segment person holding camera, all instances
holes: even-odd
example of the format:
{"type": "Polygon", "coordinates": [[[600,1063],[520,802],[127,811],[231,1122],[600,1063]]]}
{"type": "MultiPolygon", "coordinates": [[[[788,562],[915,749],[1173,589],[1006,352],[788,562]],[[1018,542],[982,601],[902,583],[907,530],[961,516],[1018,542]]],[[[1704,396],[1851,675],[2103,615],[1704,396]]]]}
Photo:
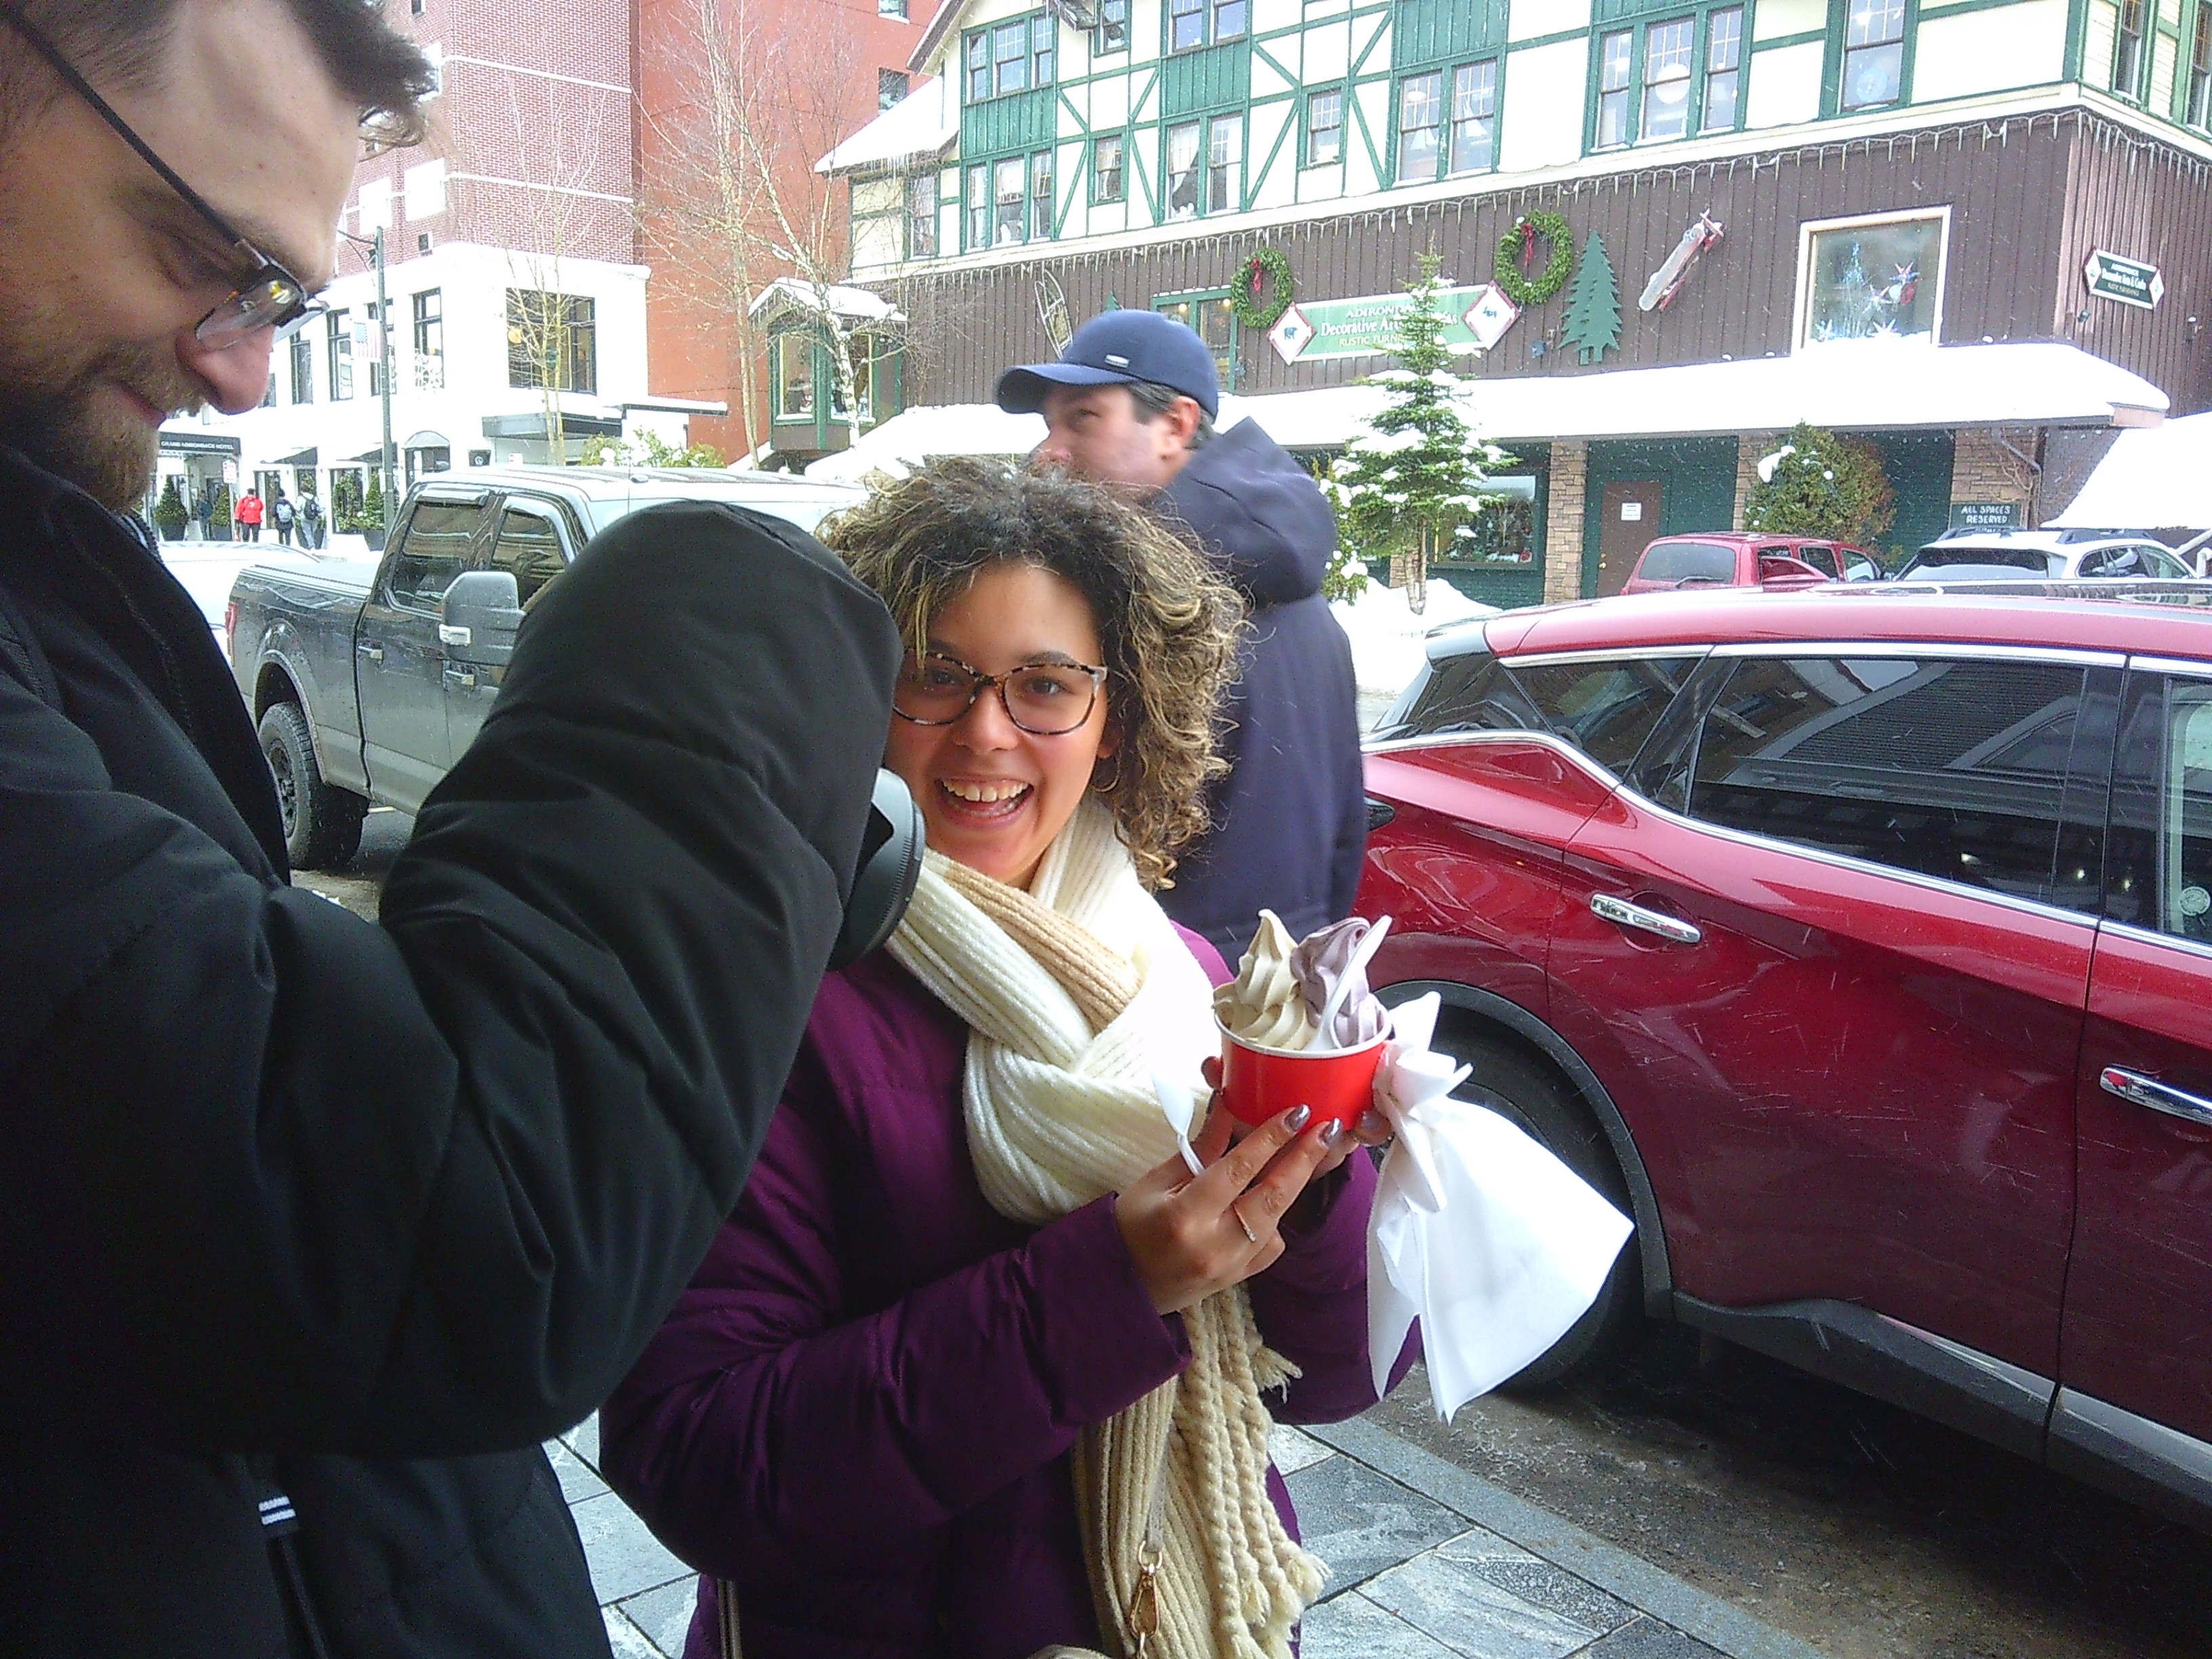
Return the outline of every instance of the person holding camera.
{"type": "Polygon", "coordinates": [[[10,1431],[0,1456],[0,1647],[46,1658],[605,1655],[608,1642],[575,1532],[538,1443],[591,1411],[628,1370],[738,1198],[854,890],[900,646],[885,609],[810,537],[731,508],[690,504],[637,514],[591,546],[528,617],[483,731],[424,806],[372,925],[289,883],[274,788],[246,711],[202,617],[134,518],[171,413],[258,404],[276,338],[313,317],[362,143],[419,137],[431,67],[368,0],[0,0],[0,1409],[10,1431]]]}

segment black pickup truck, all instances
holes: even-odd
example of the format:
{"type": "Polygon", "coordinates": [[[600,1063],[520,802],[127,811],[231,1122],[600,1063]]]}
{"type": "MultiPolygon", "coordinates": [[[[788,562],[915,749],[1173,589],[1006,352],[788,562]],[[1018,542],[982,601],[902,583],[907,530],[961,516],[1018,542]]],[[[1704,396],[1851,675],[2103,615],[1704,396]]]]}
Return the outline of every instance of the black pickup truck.
{"type": "Polygon", "coordinates": [[[722,500],[774,514],[805,528],[862,497],[859,489],[783,474],[514,465],[436,475],[416,486],[402,505],[384,557],[374,562],[295,557],[249,566],[235,579],[225,617],[231,663],[276,777],[291,861],[301,868],[339,868],[358,850],[363,815],[374,803],[412,814],[476,734],[502,679],[521,609],[599,531],[635,510],[672,500],[722,500]]]}

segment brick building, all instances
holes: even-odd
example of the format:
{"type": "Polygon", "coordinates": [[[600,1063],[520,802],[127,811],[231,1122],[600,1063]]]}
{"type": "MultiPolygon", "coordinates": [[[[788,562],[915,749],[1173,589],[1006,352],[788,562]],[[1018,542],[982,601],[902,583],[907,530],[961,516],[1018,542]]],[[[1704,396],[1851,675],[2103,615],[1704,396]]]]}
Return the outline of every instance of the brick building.
{"type": "Polygon", "coordinates": [[[1738,521],[1753,465],[1798,418],[1873,436],[1899,501],[1893,544],[1910,547],[1962,515],[2037,522],[2058,510],[2118,428],[2212,405],[2212,363],[2197,321],[2212,304],[2212,0],[1093,0],[1083,6],[967,0],[939,15],[911,63],[946,88],[947,119],[886,143],[887,119],[840,149],[854,193],[854,276],[908,319],[907,401],[939,406],[982,402],[1004,365],[1051,354],[1057,320],[1139,304],[1184,316],[1212,342],[1239,410],[1322,453],[1354,430],[1389,309],[1426,250],[1440,252],[1471,317],[1482,285],[1502,283],[1500,243],[1539,211],[1564,220],[1577,272],[1601,244],[1617,279],[1618,337],[1592,340],[1570,325],[1571,288],[1506,310],[1494,337],[1462,337],[1477,422],[1516,454],[1520,510],[1455,580],[1501,603],[1605,590],[1620,579],[1622,550],[1653,534],[1738,521]],[[1297,307],[1270,329],[1244,325],[1233,301],[1263,248],[1288,262],[1297,307]],[[1661,306],[1658,274],[1701,218],[1724,228],[1661,306]]]}

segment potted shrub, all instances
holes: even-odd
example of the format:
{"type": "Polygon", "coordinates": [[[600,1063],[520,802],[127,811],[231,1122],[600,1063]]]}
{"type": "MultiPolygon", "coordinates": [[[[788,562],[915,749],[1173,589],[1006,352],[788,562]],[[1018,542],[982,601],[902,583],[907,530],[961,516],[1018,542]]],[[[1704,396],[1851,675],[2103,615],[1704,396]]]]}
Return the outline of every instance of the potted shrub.
{"type": "Polygon", "coordinates": [[[218,483],[212,487],[207,525],[207,533],[210,540],[228,541],[234,538],[233,514],[234,504],[232,490],[227,483],[218,483]]]}
{"type": "Polygon", "coordinates": [[[183,500],[178,476],[172,474],[167,477],[152,515],[156,529],[163,540],[179,541],[183,539],[189,516],[183,500]]]}

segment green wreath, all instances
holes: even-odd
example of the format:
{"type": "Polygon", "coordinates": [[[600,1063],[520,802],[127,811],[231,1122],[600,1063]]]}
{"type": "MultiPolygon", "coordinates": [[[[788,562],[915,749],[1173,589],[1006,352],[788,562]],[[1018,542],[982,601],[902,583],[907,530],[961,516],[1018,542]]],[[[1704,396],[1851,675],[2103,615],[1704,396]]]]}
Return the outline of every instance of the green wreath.
{"type": "Polygon", "coordinates": [[[1246,326],[1263,331],[1272,328],[1291,305],[1296,289],[1289,260],[1277,249],[1262,246],[1243,264],[1232,290],[1232,308],[1238,320],[1246,326]]]}
{"type": "Polygon", "coordinates": [[[1565,221],[1557,213],[1538,209],[1517,218],[1498,242],[1495,283],[1516,304],[1524,308],[1542,303],[1558,294],[1568,281],[1574,258],[1571,232],[1565,221]],[[1532,280],[1520,273],[1515,261],[1540,237],[1549,244],[1550,258],[1541,274],[1532,280]]]}

